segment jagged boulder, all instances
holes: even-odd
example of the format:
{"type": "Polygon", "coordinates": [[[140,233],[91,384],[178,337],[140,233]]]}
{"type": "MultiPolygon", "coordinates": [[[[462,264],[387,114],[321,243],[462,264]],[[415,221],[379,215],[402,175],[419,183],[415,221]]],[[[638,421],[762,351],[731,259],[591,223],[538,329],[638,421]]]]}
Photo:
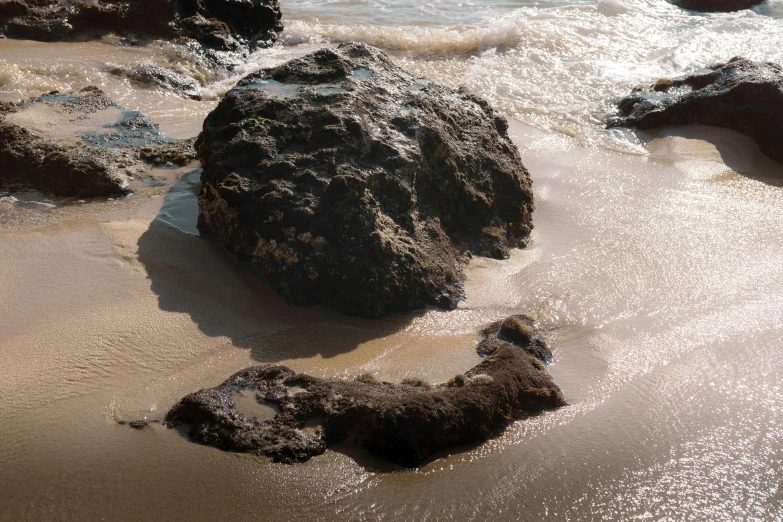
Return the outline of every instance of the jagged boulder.
{"type": "MultiPolygon", "coordinates": [[[[363,376],[356,380],[324,379],[296,373],[284,366],[272,365],[253,367],[238,372],[218,387],[201,390],[185,397],[168,412],[165,422],[170,427],[188,425],[191,440],[230,451],[254,453],[282,462],[304,461],[325,451],[327,447],[343,443],[358,444],[377,456],[407,467],[418,466],[448,447],[483,441],[504,428],[512,421],[531,413],[563,406],[567,402],[539,360],[529,353],[538,349],[521,340],[513,344],[506,342],[495,343],[486,358],[471,370],[441,385],[429,386],[415,380],[407,384],[394,384],[363,376]]],[[[529,323],[533,337],[541,342],[540,333],[529,323]]]]}
{"type": "Polygon", "coordinates": [[[279,0],[4,0],[0,0],[0,33],[10,38],[50,41],[82,40],[101,37],[109,33],[130,37],[176,39],[192,39],[209,49],[220,51],[235,51],[243,45],[262,47],[271,45],[276,39],[276,34],[282,30],[279,0]]]}
{"type": "Polygon", "coordinates": [[[5,103],[0,110],[0,188],[8,190],[33,188],[56,196],[79,197],[119,196],[129,192],[128,183],[131,176],[142,176],[152,166],[171,164],[183,165],[195,158],[191,140],[173,140],[163,136],[149,119],[139,112],[128,110],[116,104],[95,86],[71,93],[54,92],[17,104],[5,103]]]}
{"type": "Polygon", "coordinates": [[[655,83],[666,87],[639,87],[631,95],[624,98],[618,104],[620,116],[610,121],[609,126],[633,126],[644,129],[668,125],[702,124],[728,128],[744,134],[755,140],[761,151],[776,161],[783,162],[783,67],[774,63],[756,62],[742,58],[735,58],[727,63],[712,66],[710,72],[697,74],[670,81],[655,83]]]}
{"type": "Polygon", "coordinates": [[[467,92],[443,87],[395,66],[384,53],[368,45],[351,43],[320,51],[243,78],[207,118],[196,145],[204,166],[199,204],[199,229],[223,242],[241,259],[249,261],[288,301],[299,304],[328,303],[347,313],[376,317],[392,311],[407,311],[431,304],[451,309],[462,296],[463,266],[469,252],[504,259],[512,248],[526,245],[532,226],[533,197],[530,178],[507,132],[507,121],[482,99],[467,92]]]}

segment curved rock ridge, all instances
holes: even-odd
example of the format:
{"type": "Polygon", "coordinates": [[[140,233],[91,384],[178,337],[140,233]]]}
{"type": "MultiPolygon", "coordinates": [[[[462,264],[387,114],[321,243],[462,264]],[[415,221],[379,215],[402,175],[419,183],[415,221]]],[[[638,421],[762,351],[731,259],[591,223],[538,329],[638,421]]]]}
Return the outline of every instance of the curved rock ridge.
{"type": "Polygon", "coordinates": [[[761,4],[766,0],[674,0],[673,3],[682,8],[688,10],[704,12],[731,12],[749,9],[761,4]]]}
{"type": "MultiPolygon", "coordinates": [[[[288,463],[305,461],[337,444],[352,443],[364,447],[372,454],[406,467],[420,466],[448,447],[484,441],[504,428],[512,421],[533,413],[566,405],[563,395],[539,360],[530,352],[538,352],[538,347],[520,341],[495,343],[480,364],[444,384],[432,386],[418,380],[407,380],[402,384],[380,382],[365,374],[354,380],[323,379],[296,373],[285,366],[271,365],[252,367],[238,372],[218,387],[201,390],[185,397],[168,412],[165,422],[168,427],[186,427],[193,441],[231,451],[265,455],[275,461],[288,463]]],[[[534,337],[540,340],[539,332],[531,327],[534,337]]]]}
{"type": "Polygon", "coordinates": [[[10,38],[50,41],[84,40],[103,36],[110,33],[126,37],[181,39],[192,39],[209,49],[220,51],[237,51],[242,44],[265,48],[273,43],[282,29],[279,0],[4,0],[0,0],[0,33],[10,38]]]}
{"type": "Polygon", "coordinates": [[[153,85],[157,86],[175,93],[184,98],[198,100],[202,100],[202,91],[200,82],[190,76],[184,75],[168,69],[148,64],[133,66],[110,66],[106,68],[106,71],[116,76],[122,76],[142,84],[153,85]]]}
{"type": "Polygon", "coordinates": [[[636,126],[642,130],[666,125],[702,124],[724,127],[743,133],[755,140],[761,151],[776,161],[783,162],[783,67],[775,63],[756,62],[742,58],[735,58],[727,63],[711,66],[709,72],[696,74],[675,80],[660,80],[650,88],[640,87],[619,102],[620,117],[610,121],[609,126],[636,126]]]}
{"type": "Polygon", "coordinates": [[[141,176],[151,167],[172,164],[182,166],[196,158],[191,140],[173,140],[163,136],[149,119],[139,112],[128,110],[116,104],[96,87],[88,87],[79,91],[68,93],[53,92],[18,104],[6,103],[0,107],[0,189],[36,189],[59,197],[86,197],[119,196],[129,193],[128,182],[132,177],[141,176]]]}
{"type": "Polygon", "coordinates": [[[204,166],[199,204],[199,229],[223,242],[241,259],[248,260],[287,301],[298,304],[327,303],[346,313],[375,317],[394,311],[408,311],[430,305],[453,308],[462,296],[463,266],[471,252],[504,259],[512,248],[526,245],[532,226],[533,197],[530,178],[507,132],[507,121],[480,98],[463,91],[446,88],[397,67],[379,49],[351,42],[334,49],[324,49],[274,68],[262,70],[241,80],[207,118],[196,145],[204,166]]]}

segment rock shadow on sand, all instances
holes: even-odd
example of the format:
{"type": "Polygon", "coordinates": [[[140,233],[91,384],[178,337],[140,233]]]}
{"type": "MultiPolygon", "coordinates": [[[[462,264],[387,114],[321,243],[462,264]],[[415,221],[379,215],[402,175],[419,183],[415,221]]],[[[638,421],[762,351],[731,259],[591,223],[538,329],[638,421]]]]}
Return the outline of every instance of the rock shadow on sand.
{"type": "Polygon", "coordinates": [[[320,355],[329,358],[351,351],[363,343],[392,334],[407,327],[417,314],[393,314],[380,319],[367,319],[346,316],[322,306],[296,306],[285,303],[266,283],[219,243],[199,236],[196,224],[198,210],[197,197],[199,187],[197,170],[186,175],[171,188],[159,213],[138,241],[138,259],[145,269],[161,310],[188,314],[203,333],[211,337],[227,337],[234,346],[251,350],[252,359],[265,363],[320,355]]]}

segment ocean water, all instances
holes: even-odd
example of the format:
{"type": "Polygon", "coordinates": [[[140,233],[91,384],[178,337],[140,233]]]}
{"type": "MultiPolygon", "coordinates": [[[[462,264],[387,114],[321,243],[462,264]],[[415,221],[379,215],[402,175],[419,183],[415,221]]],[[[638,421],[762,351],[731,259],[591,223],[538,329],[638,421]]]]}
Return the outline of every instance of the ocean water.
{"type": "Polygon", "coordinates": [[[612,101],[641,83],[653,83],[657,78],[677,76],[737,56],[780,63],[783,59],[783,1],[773,0],[752,10],[729,14],[702,15],[686,12],[663,0],[536,1],[414,2],[390,0],[364,2],[342,1],[297,1],[286,4],[286,12],[292,17],[283,40],[288,45],[359,40],[392,51],[402,64],[452,85],[463,85],[487,98],[496,108],[529,125],[577,137],[582,143],[616,147],[627,152],[643,152],[632,136],[619,130],[608,134],[599,128],[613,108],[612,101]]]}
{"type": "Polygon", "coordinates": [[[752,140],[730,131],[705,127],[670,128],[647,134],[603,130],[614,100],[638,84],[679,75],[737,55],[783,63],[783,0],[772,0],[749,12],[707,15],[684,12],[662,0],[456,2],[294,0],[283,2],[285,30],[275,48],[256,52],[232,74],[218,73],[173,44],[121,48],[113,41],[55,44],[0,40],[0,100],[13,100],[96,84],[127,108],[148,113],[170,137],[194,136],[217,101],[243,74],[331,45],[357,40],[381,47],[400,65],[451,86],[466,85],[510,117],[512,136],[533,179],[537,208],[531,245],[504,261],[475,258],[468,269],[467,298],[456,311],[431,310],[372,321],[342,316],[322,307],[289,307],[220,246],[195,235],[197,173],[172,172],[165,185],[123,199],[85,204],[58,201],[33,193],[0,195],[0,520],[627,520],[782,521],[783,509],[783,166],[761,155],[752,140]],[[351,447],[340,448],[291,467],[198,445],[156,423],[139,432],[116,421],[144,418],[159,420],[182,395],[218,383],[247,365],[276,362],[319,376],[350,377],[367,372],[395,382],[409,376],[439,383],[475,365],[479,329],[511,313],[529,313],[540,323],[556,354],[550,370],[570,406],[517,423],[485,444],[453,449],[415,471],[392,468],[351,447]],[[113,75],[107,66],[144,63],[168,67],[201,80],[205,99],[197,102],[113,75]]]}

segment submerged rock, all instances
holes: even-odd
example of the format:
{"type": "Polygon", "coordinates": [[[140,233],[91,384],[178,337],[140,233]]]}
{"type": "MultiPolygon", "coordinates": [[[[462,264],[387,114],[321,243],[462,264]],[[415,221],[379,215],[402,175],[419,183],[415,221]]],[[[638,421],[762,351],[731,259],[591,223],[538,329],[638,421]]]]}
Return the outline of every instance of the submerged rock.
{"type": "Polygon", "coordinates": [[[234,51],[242,45],[266,47],[275,42],[277,32],[282,31],[281,14],[278,0],[45,0],[0,0],[0,33],[10,38],[50,41],[84,40],[101,37],[110,33],[125,37],[180,39],[193,39],[206,48],[220,51],[234,51]]]}
{"type": "Polygon", "coordinates": [[[72,93],[55,92],[18,104],[3,104],[0,114],[0,188],[9,189],[31,188],[62,197],[86,197],[117,196],[129,193],[128,182],[131,176],[143,175],[150,165],[161,165],[168,162],[183,164],[193,159],[195,154],[190,140],[179,141],[166,138],[147,117],[136,111],[130,111],[116,104],[96,87],[89,87],[72,93]]]}
{"type": "Polygon", "coordinates": [[[129,421],[121,420],[117,422],[121,425],[127,425],[132,428],[138,430],[142,430],[152,424],[161,422],[157,420],[144,420],[135,420],[129,421]]]}
{"type": "Polygon", "coordinates": [[[162,67],[147,64],[135,66],[115,66],[108,68],[108,72],[117,76],[123,76],[140,83],[150,85],[154,85],[173,92],[183,97],[198,100],[202,100],[201,88],[201,84],[193,78],[162,67]]]}
{"type": "Polygon", "coordinates": [[[223,241],[240,259],[248,260],[290,303],[328,303],[347,313],[374,317],[393,311],[408,311],[430,304],[452,309],[462,295],[463,266],[470,252],[504,259],[512,248],[526,245],[532,226],[533,197],[530,178],[507,132],[507,121],[481,99],[466,92],[446,88],[396,67],[384,53],[370,46],[354,43],[320,51],[244,78],[207,118],[196,145],[204,166],[199,204],[199,229],[223,241]]]}
{"type": "MultiPolygon", "coordinates": [[[[377,456],[407,467],[419,466],[447,447],[484,441],[524,415],[566,405],[563,395],[539,360],[529,354],[529,346],[519,340],[517,345],[501,342],[495,344],[490,355],[475,367],[445,384],[431,387],[414,383],[396,385],[364,376],[354,381],[318,378],[296,373],[284,366],[272,365],[253,367],[238,372],[218,387],[199,391],[185,397],[167,413],[166,422],[169,427],[188,426],[191,440],[229,451],[255,453],[282,462],[304,461],[325,451],[327,447],[343,443],[358,444],[377,456]]],[[[535,338],[540,338],[538,331],[531,326],[535,338]]]]}
{"type": "Polygon", "coordinates": [[[779,64],[758,62],[742,58],[735,58],[727,63],[710,67],[710,71],[671,81],[671,87],[664,92],[654,92],[653,88],[636,91],[619,102],[620,117],[611,121],[608,126],[633,126],[644,129],[668,125],[702,124],[724,127],[740,132],[754,139],[763,153],[776,161],[783,162],[783,69],[779,64]]]}
{"type": "Polygon", "coordinates": [[[688,10],[704,12],[731,12],[748,9],[761,4],[766,0],[674,0],[673,3],[682,8],[688,10]]]}

